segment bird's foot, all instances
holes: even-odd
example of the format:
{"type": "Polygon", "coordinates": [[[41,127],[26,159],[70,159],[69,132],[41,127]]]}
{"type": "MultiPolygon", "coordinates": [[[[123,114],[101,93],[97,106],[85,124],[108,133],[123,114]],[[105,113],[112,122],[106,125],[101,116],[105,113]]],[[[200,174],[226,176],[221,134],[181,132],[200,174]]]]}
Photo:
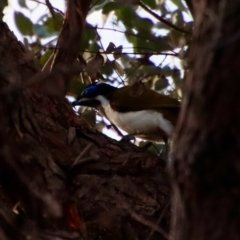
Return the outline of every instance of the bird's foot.
{"type": "Polygon", "coordinates": [[[119,141],[125,141],[129,142],[133,140],[135,142],[136,139],[134,135],[132,134],[128,134],[124,136],[123,136],[121,140],[119,141]]]}
{"type": "Polygon", "coordinates": [[[141,147],[157,155],[163,159],[167,159],[168,155],[168,152],[166,147],[162,144],[158,144],[151,142],[146,142],[142,144],[141,147]]]}

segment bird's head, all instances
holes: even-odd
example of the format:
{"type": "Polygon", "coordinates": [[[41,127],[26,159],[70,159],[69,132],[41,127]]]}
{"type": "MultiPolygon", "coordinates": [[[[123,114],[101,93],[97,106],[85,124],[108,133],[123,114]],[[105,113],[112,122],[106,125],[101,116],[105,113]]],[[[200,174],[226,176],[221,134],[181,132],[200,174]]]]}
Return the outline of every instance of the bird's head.
{"type": "Polygon", "coordinates": [[[72,106],[76,106],[80,105],[84,106],[93,107],[95,108],[101,105],[107,104],[111,97],[111,96],[113,93],[117,88],[103,82],[96,82],[89,85],[81,92],[77,98],[72,104],[72,106]]]}

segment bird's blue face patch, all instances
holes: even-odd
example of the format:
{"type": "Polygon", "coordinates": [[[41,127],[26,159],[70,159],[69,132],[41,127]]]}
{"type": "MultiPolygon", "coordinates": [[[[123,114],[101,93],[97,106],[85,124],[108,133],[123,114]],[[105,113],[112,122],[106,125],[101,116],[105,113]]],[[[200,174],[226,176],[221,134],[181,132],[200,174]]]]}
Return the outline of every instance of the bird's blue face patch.
{"type": "Polygon", "coordinates": [[[84,89],[80,95],[81,97],[86,96],[91,96],[95,95],[97,89],[96,85],[91,85],[93,86],[90,86],[85,89],[84,89]]]}
{"type": "MultiPolygon", "coordinates": [[[[81,92],[77,98],[78,101],[82,99],[94,99],[98,96],[102,96],[108,99],[108,98],[113,92],[116,88],[108,84],[100,82],[95,82],[88,86],[81,92]]],[[[81,102],[83,102],[82,100],[81,102]]]]}

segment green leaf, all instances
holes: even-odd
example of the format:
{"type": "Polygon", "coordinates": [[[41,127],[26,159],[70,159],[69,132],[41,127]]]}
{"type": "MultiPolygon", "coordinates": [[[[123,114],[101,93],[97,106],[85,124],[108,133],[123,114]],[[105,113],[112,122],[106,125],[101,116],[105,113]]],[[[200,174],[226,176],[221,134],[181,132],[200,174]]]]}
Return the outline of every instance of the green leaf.
{"type": "Polygon", "coordinates": [[[80,44],[80,48],[83,49],[88,49],[92,51],[97,50],[101,47],[98,47],[96,41],[95,42],[96,34],[95,29],[92,25],[87,23],[85,28],[84,28],[80,44]]]}
{"type": "Polygon", "coordinates": [[[155,82],[154,87],[154,88],[156,91],[160,91],[164,89],[169,85],[168,80],[164,77],[163,77],[159,79],[155,82]]]}
{"type": "Polygon", "coordinates": [[[43,25],[38,24],[34,24],[33,26],[33,30],[35,34],[39,36],[41,38],[46,38],[51,36],[43,25]]]}
{"type": "Polygon", "coordinates": [[[169,43],[169,38],[167,37],[156,37],[156,38],[153,42],[152,40],[154,39],[147,40],[137,37],[132,36],[128,36],[127,38],[129,42],[131,42],[134,46],[134,52],[137,53],[153,53],[167,51],[171,50],[172,48],[169,43]]]}
{"type": "Polygon", "coordinates": [[[132,19],[132,24],[133,24],[135,29],[139,32],[144,33],[142,34],[146,34],[150,33],[152,36],[151,31],[152,29],[154,25],[153,26],[153,22],[152,20],[148,18],[144,18],[137,16],[136,17],[132,19]]]}
{"type": "Polygon", "coordinates": [[[133,21],[134,19],[138,19],[140,18],[138,14],[137,16],[136,9],[137,8],[131,5],[121,5],[121,7],[118,7],[115,12],[116,17],[123,22],[123,23],[129,32],[133,28],[135,28],[135,24],[134,26],[133,21]]]}
{"type": "Polygon", "coordinates": [[[117,10],[122,8],[123,6],[124,5],[118,2],[110,2],[105,5],[104,6],[102,10],[103,15],[104,14],[108,14],[109,12],[117,10]]]}
{"type": "Polygon", "coordinates": [[[7,5],[8,7],[8,0],[0,0],[0,9],[4,9],[7,5]]]}
{"type": "Polygon", "coordinates": [[[54,16],[55,14],[54,18],[52,17],[47,18],[47,19],[43,24],[46,28],[49,34],[53,34],[51,35],[58,33],[61,29],[63,21],[63,16],[59,13],[55,13],[54,16]]]}
{"type": "Polygon", "coordinates": [[[26,1],[27,0],[18,0],[18,4],[23,8],[27,8],[26,1]]]}
{"type": "Polygon", "coordinates": [[[33,24],[29,18],[24,15],[20,12],[14,12],[14,16],[16,25],[19,31],[24,35],[28,35],[32,36],[33,34],[33,24]]]}

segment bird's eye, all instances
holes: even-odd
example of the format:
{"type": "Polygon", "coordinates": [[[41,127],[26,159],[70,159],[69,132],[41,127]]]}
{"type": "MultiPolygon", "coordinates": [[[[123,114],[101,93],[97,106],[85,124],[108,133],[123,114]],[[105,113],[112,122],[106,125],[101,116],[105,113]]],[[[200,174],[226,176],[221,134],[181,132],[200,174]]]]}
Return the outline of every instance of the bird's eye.
{"type": "Polygon", "coordinates": [[[86,88],[82,93],[81,95],[85,95],[89,92],[88,91],[86,88]]]}
{"type": "Polygon", "coordinates": [[[91,86],[87,87],[87,89],[83,90],[81,94],[81,96],[83,96],[88,94],[91,95],[89,94],[94,94],[96,90],[96,87],[94,86],[91,86]]]}

